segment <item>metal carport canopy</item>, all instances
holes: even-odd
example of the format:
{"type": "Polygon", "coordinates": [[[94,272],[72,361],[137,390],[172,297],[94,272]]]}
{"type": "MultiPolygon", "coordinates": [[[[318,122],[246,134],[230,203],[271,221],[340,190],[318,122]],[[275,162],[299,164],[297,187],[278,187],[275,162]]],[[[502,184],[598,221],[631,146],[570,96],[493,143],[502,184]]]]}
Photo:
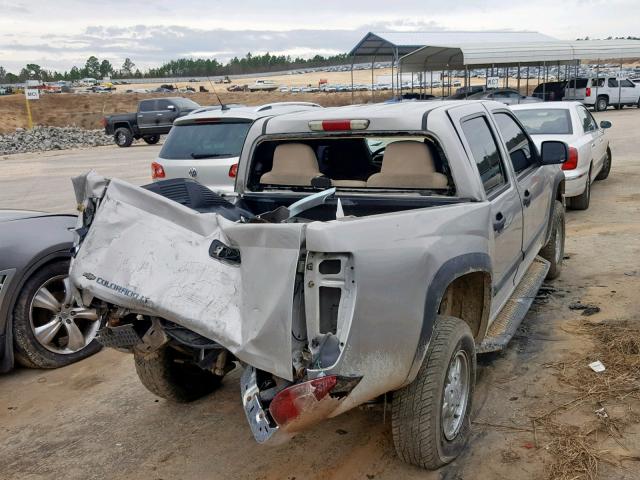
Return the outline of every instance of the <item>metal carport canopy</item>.
{"type": "Polygon", "coordinates": [[[497,43],[445,45],[427,45],[400,58],[399,67],[402,72],[418,72],[455,69],[507,66],[553,64],[572,64],[579,60],[617,60],[635,58],[640,58],[640,41],[634,40],[588,40],[584,41],[559,41],[520,43],[497,43]]]}

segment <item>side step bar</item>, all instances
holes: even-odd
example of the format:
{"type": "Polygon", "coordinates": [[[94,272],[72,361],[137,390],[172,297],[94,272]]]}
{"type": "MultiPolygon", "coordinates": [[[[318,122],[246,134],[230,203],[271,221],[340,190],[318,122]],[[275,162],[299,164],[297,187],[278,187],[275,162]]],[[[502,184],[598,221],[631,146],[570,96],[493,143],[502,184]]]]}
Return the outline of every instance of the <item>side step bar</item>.
{"type": "Polygon", "coordinates": [[[477,353],[482,353],[499,351],[506,347],[526,315],[542,284],[550,267],[549,261],[537,256],[510,297],[507,301],[498,315],[490,326],[485,338],[476,348],[477,353]]]}

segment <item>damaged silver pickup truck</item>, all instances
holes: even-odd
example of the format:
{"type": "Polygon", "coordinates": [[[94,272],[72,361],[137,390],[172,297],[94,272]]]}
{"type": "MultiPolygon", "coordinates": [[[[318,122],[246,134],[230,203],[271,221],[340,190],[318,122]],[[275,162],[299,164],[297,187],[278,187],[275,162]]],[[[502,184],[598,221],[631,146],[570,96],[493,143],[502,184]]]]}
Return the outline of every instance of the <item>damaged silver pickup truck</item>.
{"type": "Polygon", "coordinates": [[[81,211],[71,277],[87,305],[94,297],[110,304],[107,326],[98,333],[101,343],[133,352],[140,381],[152,392],[170,400],[190,401],[214,390],[236,364],[242,365],[241,400],[250,426],[258,443],[286,438],[315,423],[388,394],[392,401],[393,440],[402,460],[427,468],[436,468],[454,459],[463,449],[470,433],[470,414],[475,380],[476,354],[504,348],[528,310],[543,279],[559,276],[564,250],[564,177],[558,165],[567,159],[567,146],[561,142],[543,142],[540,153],[513,114],[500,103],[455,101],[344,107],[258,119],[250,129],[240,160],[234,196],[228,201],[191,180],[169,180],[141,188],[91,173],[73,180],[81,211]]]}

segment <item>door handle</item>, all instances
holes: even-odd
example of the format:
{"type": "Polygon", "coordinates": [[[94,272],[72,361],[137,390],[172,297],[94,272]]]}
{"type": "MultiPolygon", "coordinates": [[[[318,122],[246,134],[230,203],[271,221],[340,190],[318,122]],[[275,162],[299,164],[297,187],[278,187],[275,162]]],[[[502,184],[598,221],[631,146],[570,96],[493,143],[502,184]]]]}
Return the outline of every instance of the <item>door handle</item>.
{"type": "Polygon", "coordinates": [[[141,115],[138,115],[138,118],[143,118],[143,115],[139,114],[141,115]]]}
{"type": "Polygon", "coordinates": [[[527,207],[530,205],[531,201],[531,195],[529,190],[525,190],[524,195],[523,201],[522,202],[525,207],[527,207]]]}
{"type": "Polygon", "coordinates": [[[160,113],[157,113],[156,116],[161,116],[164,114],[160,113]]]}
{"type": "Polygon", "coordinates": [[[498,212],[496,215],[495,220],[493,223],[493,227],[494,231],[498,233],[502,231],[505,227],[506,219],[502,213],[503,212],[498,212]]]}

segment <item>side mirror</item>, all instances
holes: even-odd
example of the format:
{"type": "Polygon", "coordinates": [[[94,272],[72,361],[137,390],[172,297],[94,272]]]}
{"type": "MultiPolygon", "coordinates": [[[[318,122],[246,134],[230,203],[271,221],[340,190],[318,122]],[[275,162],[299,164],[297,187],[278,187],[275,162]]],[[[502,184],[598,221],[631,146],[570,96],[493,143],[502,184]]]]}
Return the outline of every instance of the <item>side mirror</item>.
{"type": "Polygon", "coordinates": [[[611,128],[612,127],[612,123],[610,121],[606,121],[604,120],[600,122],[600,128],[605,129],[611,128]]]}
{"type": "Polygon", "coordinates": [[[568,148],[566,143],[559,141],[543,141],[541,147],[541,165],[547,165],[562,164],[568,160],[568,148]]]}

